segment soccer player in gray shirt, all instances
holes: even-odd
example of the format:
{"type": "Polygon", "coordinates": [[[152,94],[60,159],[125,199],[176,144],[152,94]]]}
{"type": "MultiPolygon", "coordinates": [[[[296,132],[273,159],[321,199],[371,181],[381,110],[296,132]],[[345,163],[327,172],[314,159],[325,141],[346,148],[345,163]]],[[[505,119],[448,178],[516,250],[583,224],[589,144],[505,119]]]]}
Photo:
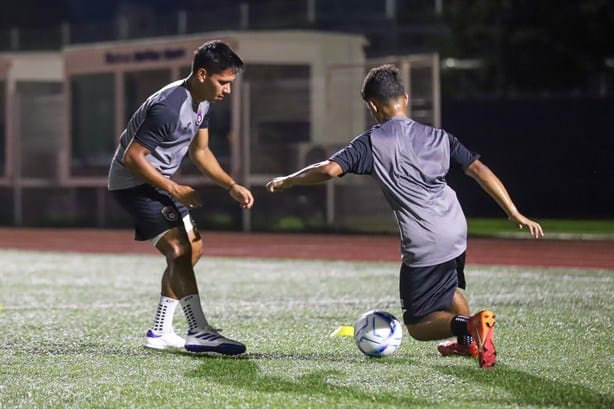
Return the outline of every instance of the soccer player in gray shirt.
{"type": "Polygon", "coordinates": [[[371,175],[378,183],[392,210],[400,231],[402,260],[399,284],[403,319],[410,335],[417,340],[436,340],[456,336],[456,340],[439,343],[438,350],[443,356],[458,355],[476,357],[480,367],[492,367],[496,361],[496,352],[493,340],[496,315],[487,309],[470,316],[468,303],[461,289],[465,288],[464,268],[467,239],[467,223],[456,194],[446,182],[445,178],[452,165],[459,167],[479,184],[502,208],[511,222],[522,228],[526,227],[535,239],[544,235],[541,226],[519,212],[503,184],[490,169],[479,160],[479,156],[469,150],[452,135],[443,130],[430,127],[414,121],[407,116],[408,96],[403,86],[398,69],[392,65],[384,65],[372,69],[365,77],[361,92],[369,110],[379,124],[353,139],[350,143],[327,160],[306,167],[290,175],[274,178],[265,185],[269,192],[281,191],[296,185],[308,185],[326,181],[350,173],[371,175]]]}
{"type": "Polygon", "coordinates": [[[245,65],[240,57],[223,41],[209,41],[195,51],[191,74],[185,79],[170,83],[150,96],[135,112],[122,133],[109,170],[108,187],[115,199],[134,219],[136,240],[150,240],[167,261],[167,267],[162,276],[161,295],[153,325],[147,332],[144,346],[155,349],[183,348],[195,352],[210,351],[228,355],[235,355],[245,352],[245,345],[221,335],[210,326],[203,312],[193,268],[202,254],[203,242],[190,216],[190,209],[201,206],[201,200],[196,190],[190,186],[180,184],[172,179],[187,153],[199,170],[228,192],[243,208],[251,208],[254,201],[251,191],[239,184],[222,168],[209,146],[209,111],[211,103],[223,100],[231,91],[231,84],[245,65]],[[174,333],[173,316],[176,306],[181,305],[188,322],[188,332],[185,339],[174,333]]]}

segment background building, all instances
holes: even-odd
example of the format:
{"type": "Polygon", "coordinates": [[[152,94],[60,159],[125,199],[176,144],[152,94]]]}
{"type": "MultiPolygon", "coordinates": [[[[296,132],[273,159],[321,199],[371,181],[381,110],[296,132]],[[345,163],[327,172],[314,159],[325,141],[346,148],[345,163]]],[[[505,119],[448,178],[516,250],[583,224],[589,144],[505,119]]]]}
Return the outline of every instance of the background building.
{"type": "MultiPolygon", "coordinates": [[[[302,188],[274,199],[261,188],[266,179],[312,161],[323,159],[371,122],[357,94],[361,78],[370,66],[388,61],[400,65],[411,90],[412,114],[417,120],[446,128],[479,153],[504,181],[523,211],[536,217],[613,218],[614,191],[610,182],[614,176],[608,153],[614,148],[610,119],[614,111],[614,43],[614,6],[604,1],[586,0],[563,5],[553,0],[532,4],[480,0],[466,1],[263,0],[191,1],[112,1],[98,2],[26,0],[3,7],[0,28],[0,196],[7,210],[0,216],[1,224],[71,226],[123,226],[126,222],[122,212],[115,208],[104,188],[104,175],[115,141],[127,117],[150,92],[187,71],[192,45],[216,35],[234,40],[249,65],[237,84],[232,100],[216,108],[214,148],[227,168],[256,191],[257,209],[245,214],[222,197],[187,164],[181,176],[197,184],[207,199],[207,206],[198,217],[210,228],[388,230],[393,224],[385,206],[379,207],[372,196],[380,194],[367,178],[344,178],[329,186],[302,188]]],[[[450,173],[450,181],[462,199],[468,216],[502,216],[496,205],[488,201],[474,183],[458,173],[450,173]]]]}

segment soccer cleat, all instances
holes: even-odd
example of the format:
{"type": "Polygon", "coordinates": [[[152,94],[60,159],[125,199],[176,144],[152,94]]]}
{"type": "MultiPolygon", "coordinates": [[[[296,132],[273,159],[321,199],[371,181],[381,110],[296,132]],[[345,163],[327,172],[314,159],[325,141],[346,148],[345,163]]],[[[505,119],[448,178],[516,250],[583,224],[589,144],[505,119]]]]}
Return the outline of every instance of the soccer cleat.
{"type": "Polygon", "coordinates": [[[469,318],[467,325],[468,330],[477,343],[478,351],[477,355],[479,366],[483,368],[491,367],[496,363],[497,355],[493,341],[495,322],[495,314],[488,310],[482,310],[469,318]]]}
{"type": "Polygon", "coordinates": [[[450,356],[455,355],[472,357],[476,358],[478,355],[478,348],[476,343],[474,342],[468,345],[464,345],[460,344],[456,341],[447,341],[439,344],[437,348],[438,352],[443,356],[450,356]]]}
{"type": "Polygon", "coordinates": [[[245,345],[239,342],[227,338],[219,334],[215,329],[209,327],[205,329],[197,329],[192,331],[188,331],[185,344],[185,349],[192,352],[214,352],[226,355],[236,355],[244,353],[246,349],[245,345]]]}
{"type": "Polygon", "coordinates": [[[179,349],[184,348],[185,344],[185,340],[181,337],[174,333],[173,331],[161,334],[157,333],[151,329],[149,329],[146,335],[145,340],[145,347],[158,350],[175,349],[179,349]]]}

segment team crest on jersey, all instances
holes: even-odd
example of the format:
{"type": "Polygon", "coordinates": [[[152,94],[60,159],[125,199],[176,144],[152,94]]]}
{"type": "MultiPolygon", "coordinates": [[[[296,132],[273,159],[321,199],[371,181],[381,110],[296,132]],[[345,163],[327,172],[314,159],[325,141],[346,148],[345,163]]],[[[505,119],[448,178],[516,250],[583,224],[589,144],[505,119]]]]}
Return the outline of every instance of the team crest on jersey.
{"type": "Polygon", "coordinates": [[[199,110],[197,113],[196,121],[197,125],[200,125],[202,123],[203,119],[204,116],[202,111],[199,110]]]}
{"type": "Polygon", "coordinates": [[[177,220],[178,220],[179,216],[173,206],[165,206],[161,211],[162,215],[169,221],[173,222],[177,220]]]}

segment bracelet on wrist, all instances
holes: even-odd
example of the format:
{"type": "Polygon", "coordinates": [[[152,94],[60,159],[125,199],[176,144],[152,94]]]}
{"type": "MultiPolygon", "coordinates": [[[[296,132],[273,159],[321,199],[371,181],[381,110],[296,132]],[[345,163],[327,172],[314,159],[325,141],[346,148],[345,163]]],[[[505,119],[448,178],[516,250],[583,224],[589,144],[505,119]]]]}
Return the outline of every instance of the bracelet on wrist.
{"type": "Polygon", "coordinates": [[[234,182],[230,184],[227,189],[229,193],[232,190],[233,186],[237,185],[238,183],[236,182],[234,182]]]}

